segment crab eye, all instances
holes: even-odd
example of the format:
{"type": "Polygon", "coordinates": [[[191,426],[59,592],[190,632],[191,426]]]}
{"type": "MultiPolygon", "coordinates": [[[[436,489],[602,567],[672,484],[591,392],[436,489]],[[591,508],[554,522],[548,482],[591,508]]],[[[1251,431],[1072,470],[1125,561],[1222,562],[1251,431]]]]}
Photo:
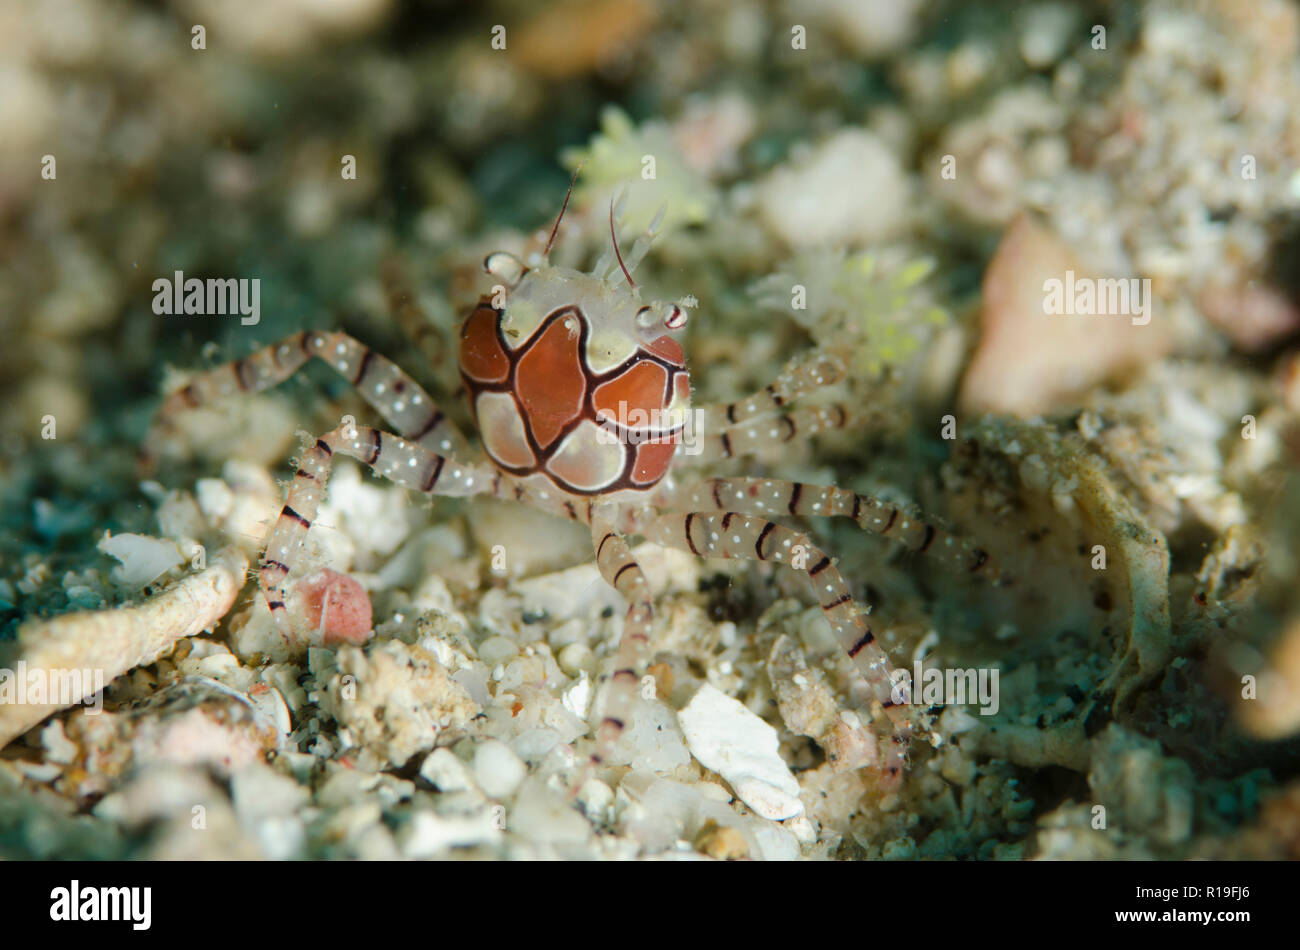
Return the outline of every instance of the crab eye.
{"type": "Polygon", "coordinates": [[[687,321],[687,314],[682,308],[673,303],[670,307],[664,319],[664,326],[670,330],[676,330],[684,327],[687,321]]]}
{"type": "Polygon", "coordinates": [[[512,287],[517,284],[522,277],[525,269],[523,263],[515,256],[507,252],[499,251],[488,255],[484,261],[484,269],[490,275],[496,277],[508,286],[512,287]]]}
{"type": "Polygon", "coordinates": [[[642,306],[637,312],[635,317],[637,325],[643,329],[648,329],[655,325],[656,320],[654,316],[653,309],[649,306],[642,306]]]}

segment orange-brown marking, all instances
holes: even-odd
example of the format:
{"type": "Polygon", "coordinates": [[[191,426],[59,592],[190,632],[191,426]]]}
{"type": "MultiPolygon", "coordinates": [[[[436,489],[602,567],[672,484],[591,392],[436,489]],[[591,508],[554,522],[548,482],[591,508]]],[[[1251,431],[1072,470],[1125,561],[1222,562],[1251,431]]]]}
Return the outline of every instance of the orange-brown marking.
{"type": "Polygon", "coordinates": [[[632,480],[638,485],[656,482],[666,474],[677,446],[675,442],[647,442],[638,446],[636,461],[633,467],[632,480]]]}
{"type": "Polygon", "coordinates": [[[498,339],[496,328],[498,316],[493,309],[481,305],[466,321],[462,330],[460,357],[461,366],[467,375],[481,382],[501,382],[506,379],[509,369],[509,361],[498,339]]]}
{"type": "Polygon", "coordinates": [[[593,403],[598,415],[605,415],[613,421],[621,421],[627,424],[628,420],[619,418],[620,403],[625,403],[623,410],[627,412],[638,409],[646,412],[664,409],[664,397],[667,387],[667,371],[661,366],[650,361],[641,361],[617,377],[599,386],[593,394],[593,403]]]}
{"type": "Polygon", "coordinates": [[[567,424],[576,418],[581,410],[586,387],[586,378],[578,351],[579,335],[568,328],[565,320],[556,320],[528,350],[517,365],[515,389],[527,422],[538,445],[544,449],[552,443],[567,424]]]}

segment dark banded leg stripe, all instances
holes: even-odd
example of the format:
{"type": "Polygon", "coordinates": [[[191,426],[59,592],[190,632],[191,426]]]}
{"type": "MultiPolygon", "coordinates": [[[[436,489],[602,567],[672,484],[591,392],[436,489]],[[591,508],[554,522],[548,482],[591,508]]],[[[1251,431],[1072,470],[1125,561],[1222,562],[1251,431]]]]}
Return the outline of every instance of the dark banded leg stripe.
{"type": "Polygon", "coordinates": [[[848,655],[852,658],[856,658],[859,653],[875,640],[874,636],[872,632],[868,629],[861,638],[854,643],[848,650],[848,655]]]}
{"type": "Polygon", "coordinates": [[[432,491],[438,480],[445,464],[445,458],[440,455],[436,457],[436,462],[430,472],[429,476],[422,487],[422,491],[427,492],[432,491]]]}
{"type": "Polygon", "coordinates": [[[443,413],[439,410],[434,410],[427,423],[417,432],[406,437],[411,441],[418,442],[438,425],[445,417],[443,413]]]}
{"type": "Polygon", "coordinates": [[[368,347],[366,347],[359,364],[359,368],[355,378],[352,381],[354,386],[359,386],[364,379],[372,361],[374,356],[374,350],[368,347]]]}
{"type": "Polygon", "coordinates": [[[605,543],[617,535],[613,532],[607,532],[602,538],[597,548],[597,560],[599,561],[602,556],[605,543]]]}

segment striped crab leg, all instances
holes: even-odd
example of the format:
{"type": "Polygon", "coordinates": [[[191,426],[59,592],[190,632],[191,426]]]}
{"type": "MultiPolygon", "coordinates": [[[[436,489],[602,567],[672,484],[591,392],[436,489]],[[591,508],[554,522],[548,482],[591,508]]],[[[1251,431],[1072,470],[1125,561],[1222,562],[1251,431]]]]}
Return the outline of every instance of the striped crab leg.
{"type": "Polygon", "coordinates": [[[388,359],[345,333],[328,331],[300,332],[239,359],[200,373],[166,398],[145,444],[145,460],[155,459],[180,413],[238,394],[259,392],[283,382],[314,356],[349,381],[386,422],[406,439],[446,454],[462,454],[466,447],[465,440],[424,389],[388,359]]]}
{"type": "Polygon", "coordinates": [[[732,426],[760,416],[778,411],[793,400],[838,382],[846,374],[843,361],[820,350],[814,349],[790,360],[775,380],[763,389],[740,401],[703,407],[703,422],[707,431],[714,431],[732,426]]]}
{"type": "Polygon", "coordinates": [[[853,412],[842,403],[795,408],[789,411],[758,417],[749,417],[734,426],[724,426],[718,429],[709,428],[706,420],[701,422],[701,431],[695,436],[699,441],[698,450],[691,454],[685,447],[679,448],[674,459],[674,466],[683,465],[695,466],[761,453],[776,444],[792,442],[798,435],[806,436],[829,430],[848,427],[856,421],[853,412]]]}
{"type": "Polygon", "coordinates": [[[590,776],[606,760],[628,724],[636,703],[639,684],[649,659],[653,607],[648,583],[642,570],[631,553],[619,523],[631,520],[616,504],[573,496],[530,480],[493,472],[487,476],[490,482],[487,492],[500,499],[512,499],[557,516],[590,524],[597,565],[605,581],[621,594],[628,605],[624,618],[623,630],[615,657],[614,670],[605,695],[603,715],[596,732],[594,747],[589,759],[576,771],[569,783],[569,797],[576,797],[590,776]]]}
{"type": "Polygon", "coordinates": [[[704,558],[745,559],[786,563],[798,570],[800,564],[837,639],[864,678],[876,700],[893,724],[892,740],[882,748],[880,764],[885,784],[893,787],[901,778],[912,727],[909,707],[894,701],[891,663],[853,599],[847,584],[828,556],[808,536],[768,520],[730,512],[691,512],[655,517],[639,529],[646,538],[662,545],[679,548],[704,558]]]}
{"type": "Polygon", "coordinates": [[[322,436],[302,454],[285,504],[272,531],[259,572],[259,583],[283,637],[288,641],[291,633],[285,603],[285,584],[323,498],[335,454],[348,455],[369,466],[377,474],[403,486],[426,494],[463,497],[491,491],[494,474],[488,469],[458,463],[419,444],[372,427],[344,425],[322,436]]]}
{"type": "Polygon", "coordinates": [[[602,719],[596,733],[594,749],[586,766],[580,770],[570,786],[571,795],[579,791],[593,769],[606,760],[629,722],[638,696],[638,687],[651,655],[650,638],[653,616],[653,606],[649,584],[641,568],[631,553],[625,537],[618,529],[616,505],[597,506],[592,522],[592,536],[598,568],[603,578],[621,594],[627,604],[622,634],[616,654],[615,667],[606,694],[602,719]]]}
{"type": "Polygon", "coordinates": [[[980,575],[995,583],[1002,580],[998,566],[988,553],[973,542],[876,498],[835,487],[772,479],[736,477],[732,478],[711,478],[685,486],[669,478],[656,493],[653,502],[662,508],[678,510],[728,510],[761,517],[794,516],[847,516],[866,531],[895,539],[912,551],[938,557],[957,571],[980,575]]]}
{"type": "Polygon", "coordinates": [[[491,483],[486,492],[499,500],[516,501],[557,517],[584,523],[591,524],[599,503],[594,497],[572,495],[536,478],[518,478],[493,469],[490,475],[491,483]]]}
{"type": "Polygon", "coordinates": [[[570,797],[576,796],[595,769],[605,761],[625,729],[635,705],[639,683],[649,659],[653,607],[648,583],[642,570],[632,555],[620,525],[626,515],[615,504],[572,496],[528,481],[493,472],[487,475],[489,493],[500,499],[513,499],[555,515],[590,524],[597,565],[605,581],[621,594],[628,605],[615,660],[614,671],[605,698],[603,716],[597,729],[593,753],[569,782],[570,797]]]}

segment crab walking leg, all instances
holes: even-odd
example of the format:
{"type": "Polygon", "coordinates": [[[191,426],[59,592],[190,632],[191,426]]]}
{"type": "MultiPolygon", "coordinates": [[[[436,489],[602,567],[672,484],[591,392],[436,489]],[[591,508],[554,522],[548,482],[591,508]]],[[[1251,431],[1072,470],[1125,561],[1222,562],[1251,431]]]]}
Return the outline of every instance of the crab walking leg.
{"type": "Polygon", "coordinates": [[[674,465],[703,465],[722,460],[755,454],[771,448],[774,444],[791,442],[799,435],[807,436],[831,429],[845,428],[854,421],[853,413],[844,405],[836,403],[797,408],[787,412],[752,418],[735,426],[711,428],[706,420],[700,422],[697,437],[699,443],[679,448],[674,459],[674,465]]]}
{"type": "Polygon", "coordinates": [[[490,474],[491,482],[486,493],[502,500],[514,500],[558,517],[590,524],[598,503],[590,497],[579,497],[560,490],[549,484],[545,487],[537,482],[513,477],[495,470],[490,474]]]}
{"type": "Polygon", "coordinates": [[[616,654],[615,668],[606,697],[603,717],[596,733],[595,746],[588,765],[581,770],[571,786],[573,792],[580,790],[592,768],[605,761],[626,727],[635,706],[640,678],[648,663],[653,609],[649,585],[641,568],[632,555],[625,538],[617,529],[615,505],[598,506],[592,520],[592,536],[598,568],[603,578],[621,594],[627,604],[622,634],[616,654]]]}
{"type": "Polygon", "coordinates": [[[712,478],[686,485],[669,479],[656,493],[653,502],[662,508],[680,510],[718,509],[765,517],[789,515],[802,516],[847,516],[868,532],[896,539],[910,550],[938,557],[959,571],[981,575],[995,582],[1002,578],[992,556],[972,542],[873,497],[838,488],[783,480],[735,477],[731,478],[712,478]]]}
{"type": "Polygon", "coordinates": [[[727,404],[716,404],[702,407],[704,423],[710,431],[734,425],[759,416],[779,410],[791,401],[837,382],[845,373],[844,364],[837,358],[819,350],[814,350],[790,360],[775,381],[763,389],[745,399],[727,404]]]}
{"type": "Polygon", "coordinates": [[[237,360],[195,375],[188,384],[166,397],[153,429],[146,440],[146,457],[154,457],[179,413],[240,393],[260,392],[284,381],[315,356],[352,383],[362,397],[404,438],[445,454],[464,453],[466,441],[418,383],[389,360],[345,333],[328,331],[301,332],[237,360]]]}
{"type": "Polygon", "coordinates": [[[265,557],[259,571],[259,583],[282,634],[288,639],[288,624],[284,586],[323,497],[330,473],[333,456],[337,453],[353,457],[367,465],[377,474],[405,487],[427,494],[447,496],[468,496],[490,491],[493,477],[490,470],[462,464],[398,436],[365,426],[342,426],[322,436],[303,453],[286,501],[268,541],[265,557]]]}
{"type": "Polygon", "coordinates": [[[690,551],[700,557],[728,559],[740,558],[785,563],[806,575],[834,634],[865,679],[873,694],[894,725],[893,734],[881,757],[883,776],[891,784],[900,778],[911,733],[909,707],[894,700],[891,664],[852,598],[848,586],[828,556],[813,543],[808,536],[763,518],[752,518],[736,513],[693,512],[656,517],[639,529],[649,541],[690,551]]]}

